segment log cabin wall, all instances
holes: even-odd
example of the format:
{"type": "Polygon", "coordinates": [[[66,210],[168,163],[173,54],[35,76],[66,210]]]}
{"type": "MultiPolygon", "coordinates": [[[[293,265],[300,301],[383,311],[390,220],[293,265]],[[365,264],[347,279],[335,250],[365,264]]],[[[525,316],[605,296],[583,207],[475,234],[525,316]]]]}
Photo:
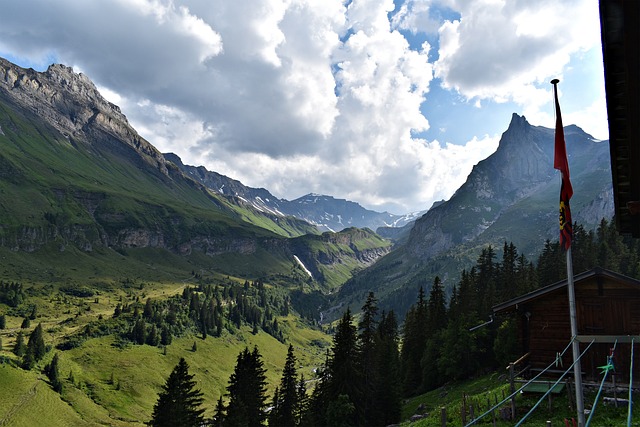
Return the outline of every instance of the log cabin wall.
{"type": "MultiPolygon", "coordinates": [[[[640,286],[638,281],[631,279],[627,281],[617,274],[602,274],[602,270],[597,269],[575,282],[577,326],[579,335],[613,335],[617,336],[640,335],[640,286]]],[[[519,318],[519,335],[523,354],[530,352],[529,362],[533,370],[542,370],[555,360],[557,352],[562,352],[569,343],[571,336],[567,289],[566,285],[551,287],[549,291],[542,290],[532,293],[530,299],[525,296],[515,299],[513,304],[505,303],[496,313],[516,310],[519,318]]],[[[602,377],[599,367],[605,365],[613,343],[594,343],[581,360],[582,368],[586,380],[600,381],[602,377]]],[[[614,355],[614,365],[616,369],[616,382],[628,384],[631,347],[629,343],[617,343],[614,355]]],[[[640,342],[635,342],[634,384],[640,384],[640,342]]],[[[552,370],[565,371],[572,364],[572,353],[570,349],[565,352],[561,365],[552,370]]],[[[580,347],[582,351],[587,347],[588,343],[582,343],[580,347]]]]}
{"type": "MultiPolygon", "coordinates": [[[[576,288],[576,306],[579,335],[612,335],[616,336],[635,335],[640,335],[640,289],[632,284],[596,276],[582,282],[576,288]]],[[[597,368],[606,364],[607,357],[614,347],[614,343],[605,344],[594,344],[582,360],[583,371],[591,378],[601,378],[601,370],[597,368]]],[[[631,348],[630,344],[615,343],[614,360],[617,380],[628,383],[629,377],[630,358],[631,348]]],[[[640,363],[634,363],[634,378],[638,381],[640,373],[640,363]]],[[[587,344],[581,344],[581,348],[585,348],[587,344]]],[[[640,343],[635,344],[640,348],[640,343]]]]}

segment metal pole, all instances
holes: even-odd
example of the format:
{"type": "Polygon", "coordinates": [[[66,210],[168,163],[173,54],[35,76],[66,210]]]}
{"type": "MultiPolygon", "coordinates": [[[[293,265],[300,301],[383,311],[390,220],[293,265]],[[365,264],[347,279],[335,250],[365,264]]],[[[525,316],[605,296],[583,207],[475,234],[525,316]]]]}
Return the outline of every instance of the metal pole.
{"type": "Polygon", "coordinates": [[[572,256],[571,247],[568,248],[566,257],[567,269],[567,283],[569,303],[570,320],[572,339],[572,347],[574,366],[574,377],[576,400],[578,423],[578,427],[585,427],[585,420],[583,394],[583,389],[581,371],[580,352],[579,343],[576,339],[578,332],[577,328],[576,309],[575,295],[573,275],[572,256]]]}

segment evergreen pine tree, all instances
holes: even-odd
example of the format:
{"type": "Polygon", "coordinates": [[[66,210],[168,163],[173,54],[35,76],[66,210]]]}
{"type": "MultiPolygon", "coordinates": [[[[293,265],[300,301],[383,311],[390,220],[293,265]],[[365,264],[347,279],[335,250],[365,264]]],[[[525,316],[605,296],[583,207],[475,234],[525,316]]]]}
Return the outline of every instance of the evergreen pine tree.
{"type": "Polygon", "coordinates": [[[223,427],[224,423],[225,416],[225,412],[226,408],[225,408],[221,395],[218,400],[214,411],[214,415],[211,421],[211,427],[223,427]]]}
{"type": "Polygon", "coordinates": [[[508,300],[519,295],[519,288],[517,285],[517,266],[518,254],[514,244],[512,243],[508,244],[505,240],[503,248],[502,261],[499,267],[496,295],[496,300],[500,302],[508,300]]]}
{"type": "Polygon", "coordinates": [[[145,344],[146,340],[146,324],[143,318],[138,318],[135,323],[132,329],[131,334],[132,341],[137,344],[141,345],[145,344]]]}
{"type": "Polygon", "coordinates": [[[401,352],[401,375],[403,382],[403,392],[405,396],[414,396],[420,393],[420,387],[422,380],[421,360],[426,347],[427,333],[425,326],[427,323],[427,308],[424,296],[424,291],[422,286],[419,291],[417,303],[410,308],[406,315],[403,330],[403,342],[401,352]]]}
{"type": "Polygon", "coordinates": [[[6,328],[6,318],[5,314],[1,314],[0,317],[0,330],[2,330],[6,328]]]}
{"type": "Polygon", "coordinates": [[[443,286],[440,277],[436,275],[430,293],[427,305],[427,325],[428,333],[434,333],[444,328],[447,323],[447,313],[446,300],[443,286]]]}
{"type": "Polygon", "coordinates": [[[298,399],[298,410],[296,414],[296,425],[301,426],[306,425],[303,423],[304,417],[308,410],[309,404],[309,398],[307,394],[307,389],[304,374],[301,374],[297,387],[298,399]]]}
{"type": "Polygon", "coordinates": [[[522,295],[534,290],[538,287],[538,281],[535,267],[532,262],[528,261],[523,253],[519,255],[517,262],[516,284],[517,286],[516,296],[522,295]]]}
{"type": "Polygon", "coordinates": [[[194,388],[197,383],[193,380],[194,375],[188,373],[188,365],[184,358],[181,358],[164,385],[153,410],[152,418],[148,425],[156,427],[173,427],[177,426],[186,427],[201,427],[204,423],[203,415],[204,410],[199,408],[203,401],[201,390],[194,388]]]}
{"type": "Polygon", "coordinates": [[[276,386],[273,397],[271,409],[268,416],[267,421],[269,427],[279,426],[280,410],[279,404],[280,402],[280,397],[279,388],[276,386]]]}
{"type": "Polygon", "coordinates": [[[20,357],[24,356],[24,355],[26,351],[26,346],[24,341],[24,337],[22,331],[19,331],[16,337],[16,341],[14,345],[13,352],[16,356],[20,357]]]}
{"type": "MultiPolygon", "coordinates": [[[[359,371],[357,340],[357,331],[354,325],[350,310],[348,308],[338,323],[336,329],[333,341],[332,352],[328,367],[328,378],[327,391],[333,402],[338,397],[343,395],[350,405],[340,405],[341,410],[348,407],[353,407],[354,412],[348,416],[348,422],[354,425],[359,423],[359,412],[355,406],[356,402],[362,402],[361,377],[361,371],[359,371]]],[[[327,408],[327,412],[331,404],[331,400],[327,408]]]]}
{"type": "Polygon", "coordinates": [[[44,341],[42,324],[40,323],[33,331],[30,336],[26,347],[25,356],[24,354],[22,365],[24,369],[31,369],[37,362],[43,358],[46,353],[46,347],[44,341]]]}
{"type": "Polygon", "coordinates": [[[148,334],[147,335],[146,339],[146,343],[151,346],[157,346],[160,342],[160,337],[158,334],[157,328],[155,324],[153,324],[150,329],[148,334]]]}
{"type": "Polygon", "coordinates": [[[303,412],[301,425],[308,427],[320,427],[326,425],[326,412],[329,402],[331,396],[329,395],[328,386],[330,378],[328,366],[329,364],[329,351],[326,352],[324,364],[317,370],[317,380],[313,391],[310,397],[306,411],[303,412]]]}
{"type": "Polygon", "coordinates": [[[21,325],[21,329],[28,329],[30,326],[30,319],[27,317],[25,317],[22,322],[21,325]]]}
{"type": "Polygon", "coordinates": [[[167,346],[171,344],[172,340],[172,336],[170,330],[168,326],[166,326],[162,328],[160,342],[163,346],[167,346]]]}
{"type": "Polygon", "coordinates": [[[420,391],[426,391],[431,390],[439,386],[443,383],[443,379],[438,370],[439,351],[441,338],[441,331],[447,326],[447,311],[444,290],[440,278],[436,276],[430,292],[429,299],[427,305],[427,322],[425,326],[426,332],[426,341],[421,361],[421,371],[422,381],[420,387],[420,391]]]}
{"type": "Polygon", "coordinates": [[[61,394],[63,386],[62,381],[59,370],[59,360],[58,353],[56,353],[53,358],[51,362],[45,368],[45,372],[51,383],[53,390],[61,394]]]}
{"type": "Polygon", "coordinates": [[[230,377],[227,389],[230,401],[227,407],[227,414],[225,418],[225,427],[255,427],[262,426],[266,418],[265,412],[266,400],[266,374],[259,350],[255,346],[252,353],[246,348],[238,355],[235,369],[230,377]]]}
{"type": "Polygon", "coordinates": [[[475,295],[477,299],[477,311],[481,319],[488,318],[492,311],[492,307],[496,300],[496,290],[495,285],[497,277],[497,266],[495,262],[495,253],[493,247],[490,245],[483,249],[476,263],[477,271],[477,278],[475,282],[475,295]]]}
{"type": "Polygon", "coordinates": [[[361,374],[361,383],[359,386],[362,391],[361,396],[362,400],[358,402],[354,402],[356,408],[365,425],[373,426],[379,419],[379,414],[375,405],[375,398],[377,394],[378,378],[379,372],[376,365],[377,353],[377,321],[376,317],[378,309],[376,299],[373,292],[370,292],[362,308],[361,315],[361,319],[358,326],[359,331],[358,338],[358,369],[361,374]]]}
{"type": "Polygon", "coordinates": [[[146,301],[145,306],[143,312],[143,317],[148,320],[151,320],[153,316],[153,306],[152,302],[150,298],[149,297],[146,301]]]}
{"type": "Polygon", "coordinates": [[[350,427],[358,425],[353,422],[352,414],[356,412],[354,405],[346,394],[342,394],[331,400],[327,409],[327,425],[334,427],[350,427]]]}
{"type": "Polygon", "coordinates": [[[382,313],[377,332],[376,358],[377,382],[375,389],[374,408],[379,417],[370,425],[377,426],[385,426],[398,423],[400,421],[402,400],[402,385],[400,375],[400,363],[398,346],[399,342],[397,321],[394,312],[390,311],[388,314],[382,313]]]}
{"type": "Polygon", "coordinates": [[[538,259],[537,266],[537,273],[540,286],[545,286],[559,281],[566,278],[566,259],[558,241],[552,243],[550,240],[546,240],[544,247],[541,254],[538,259]]]}
{"type": "Polygon", "coordinates": [[[277,399],[274,394],[274,410],[273,424],[269,421],[269,426],[290,427],[297,425],[296,418],[299,409],[298,378],[296,367],[296,358],[294,354],[293,346],[289,345],[288,351],[279,388],[279,395],[277,399]]]}
{"type": "Polygon", "coordinates": [[[574,273],[578,274],[598,266],[598,250],[593,230],[588,231],[581,225],[575,222],[573,229],[573,236],[571,245],[573,268],[574,273]]]}

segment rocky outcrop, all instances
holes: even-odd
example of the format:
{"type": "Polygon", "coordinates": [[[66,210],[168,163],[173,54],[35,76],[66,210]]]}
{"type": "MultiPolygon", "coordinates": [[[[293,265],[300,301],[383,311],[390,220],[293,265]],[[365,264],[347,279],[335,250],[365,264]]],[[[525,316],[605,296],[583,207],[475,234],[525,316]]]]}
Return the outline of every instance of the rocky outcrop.
{"type": "MultiPolygon", "coordinates": [[[[553,170],[554,129],[531,126],[524,117],[514,114],[508,129],[503,134],[497,151],[474,167],[467,180],[448,201],[433,208],[417,221],[411,232],[405,249],[414,257],[425,260],[445,252],[457,245],[481,240],[487,236],[486,243],[494,243],[490,239],[507,238],[516,228],[527,229],[534,226],[538,220],[555,212],[553,200],[557,200],[559,188],[557,171],[553,170]]],[[[608,157],[608,143],[596,141],[575,125],[565,127],[565,137],[570,155],[570,163],[576,167],[572,169],[572,180],[575,192],[572,207],[573,218],[588,226],[597,224],[602,217],[610,218],[613,213],[613,201],[610,180],[610,169],[608,157]],[[584,181],[588,187],[580,188],[584,181]]],[[[553,221],[540,232],[550,238],[556,233],[553,221]]],[[[520,249],[528,245],[524,242],[515,242],[520,249]]]]}
{"type": "Polygon", "coordinates": [[[90,79],[82,73],[75,73],[72,68],[59,64],[52,64],[43,74],[31,69],[24,69],[0,58],[0,88],[17,103],[42,118],[66,137],[91,143],[97,141],[93,136],[97,132],[101,132],[128,145],[141,155],[155,168],[164,174],[168,174],[166,161],[161,153],[133,129],[119,107],[104,99],[90,79]]]}

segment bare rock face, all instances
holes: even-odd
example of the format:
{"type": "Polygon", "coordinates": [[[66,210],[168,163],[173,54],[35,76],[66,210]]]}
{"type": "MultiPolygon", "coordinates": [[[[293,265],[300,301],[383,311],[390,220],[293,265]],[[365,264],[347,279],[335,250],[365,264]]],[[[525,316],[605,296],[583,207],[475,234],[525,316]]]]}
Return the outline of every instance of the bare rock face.
{"type": "Polygon", "coordinates": [[[117,106],[104,99],[90,79],[82,73],[75,73],[72,68],[59,64],[53,64],[43,73],[30,69],[24,69],[0,58],[0,87],[18,104],[43,118],[65,136],[85,141],[89,143],[101,140],[101,138],[95,138],[96,133],[101,133],[126,143],[140,154],[155,168],[165,175],[168,174],[165,157],[130,126],[126,117],[117,106]]]}
{"type": "MultiPolygon", "coordinates": [[[[407,246],[409,253],[420,259],[429,259],[450,249],[457,245],[485,238],[487,242],[498,240],[515,239],[513,230],[533,230],[537,227],[544,231],[544,238],[553,238],[557,233],[556,222],[552,220],[546,221],[546,216],[556,214],[559,187],[557,171],[553,170],[554,130],[529,124],[523,116],[513,114],[509,127],[503,134],[496,152],[475,166],[466,181],[447,202],[433,208],[418,220],[411,231],[407,246]]],[[[601,218],[610,218],[613,214],[613,205],[607,143],[595,140],[575,125],[565,127],[565,138],[570,149],[574,190],[572,205],[573,218],[587,227],[597,224],[601,218]]],[[[519,248],[525,247],[530,241],[525,239],[515,242],[519,248]]]]}

